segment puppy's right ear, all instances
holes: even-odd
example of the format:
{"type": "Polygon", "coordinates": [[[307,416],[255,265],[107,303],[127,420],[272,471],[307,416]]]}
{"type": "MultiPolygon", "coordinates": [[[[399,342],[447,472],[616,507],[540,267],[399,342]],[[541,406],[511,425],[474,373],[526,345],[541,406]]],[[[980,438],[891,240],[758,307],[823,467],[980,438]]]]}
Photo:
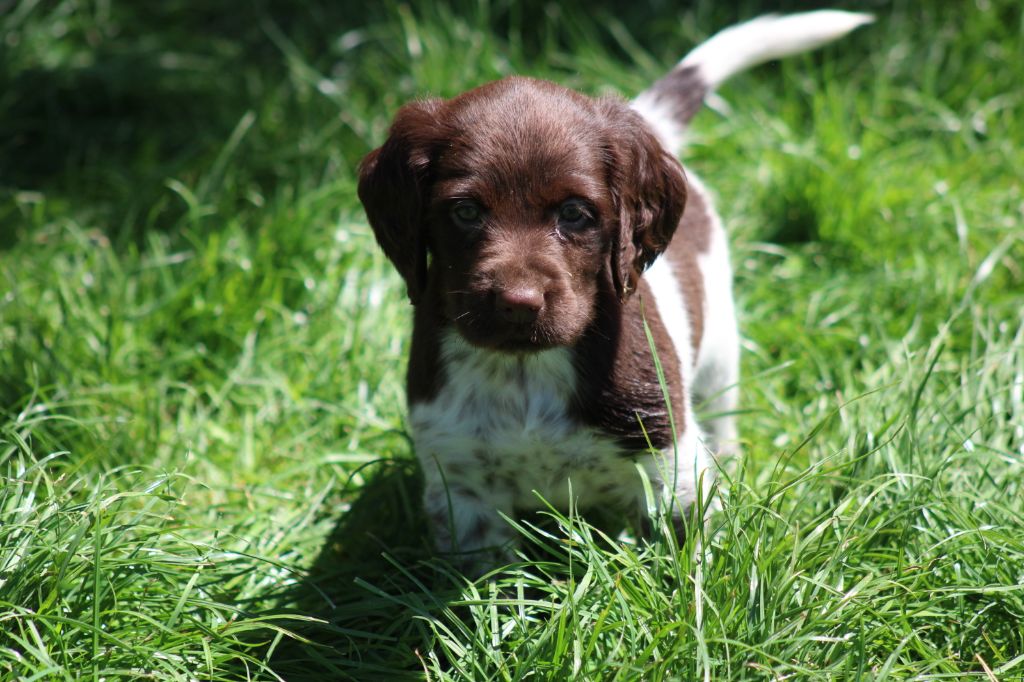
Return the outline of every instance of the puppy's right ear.
{"type": "Polygon", "coordinates": [[[428,247],[425,220],[429,201],[430,167],[432,152],[440,138],[442,100],[433,99],[410,103],[400,108],[391,127],[389,137],[383,145],[366,156],[359,168],[358,194],[379,244],[405,281],[410,300],[415,306],[426,288],[428,247]]]}

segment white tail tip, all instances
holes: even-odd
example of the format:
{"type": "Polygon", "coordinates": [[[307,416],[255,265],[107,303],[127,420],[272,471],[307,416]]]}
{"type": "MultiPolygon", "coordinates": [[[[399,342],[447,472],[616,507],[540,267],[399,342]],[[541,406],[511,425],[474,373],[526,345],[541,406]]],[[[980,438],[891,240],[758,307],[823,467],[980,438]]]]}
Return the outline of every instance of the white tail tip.
{"type": "Polygon", "coordinates": [[[732,75],[764,62],[801,52],[809,51],[840,38],[857,28],[874,21],[874,15],[836,10],[821,10],[809,12],[786,15],[766,15],[726,29],[716,34],[689,53],[679,64],[685,67],[697,67],[711,91],[732,75]]]}

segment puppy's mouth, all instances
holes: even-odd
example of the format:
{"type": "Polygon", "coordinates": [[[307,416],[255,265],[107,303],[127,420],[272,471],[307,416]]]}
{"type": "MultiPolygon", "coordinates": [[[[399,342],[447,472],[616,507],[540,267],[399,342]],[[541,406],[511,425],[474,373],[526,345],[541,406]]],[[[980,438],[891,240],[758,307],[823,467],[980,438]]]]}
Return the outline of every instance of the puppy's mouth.
{"type": "Polygon", "coordinates": [[[511,322],[495,319],[491,316],[475,316],[470,313],[458,317],[455,321],[456,327],[462,337],[472,345],[485,349],[514,354],[529,354],[552,348],[558,344],[546,334],[543,327],[536,323],[523,323],[511,322]]]}

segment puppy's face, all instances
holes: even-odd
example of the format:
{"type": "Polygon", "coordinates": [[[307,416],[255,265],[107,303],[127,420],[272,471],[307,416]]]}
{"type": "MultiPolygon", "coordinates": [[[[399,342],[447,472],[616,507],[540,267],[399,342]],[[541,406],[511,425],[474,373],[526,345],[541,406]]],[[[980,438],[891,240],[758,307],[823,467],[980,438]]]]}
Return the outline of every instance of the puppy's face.
{"type": "Polygon", "coordinates": [[[454,101],[451,123],[457,130],[436,159],[427,217],[428,238],[445,314],[470,343],[501,350],[526,351],[573,343],[592,319],[599,280],[607,260],[617,221],[606,173],[602,141],[596,130],[592,113],[561,98],[516,97],[516,93],[489,94],[493,88],[474,91],[454,101]]]}
{"type": "Polygon", "coordinates": [[[424,295],[438,296],[441,313],[472,344],[501,351],[526,352],[574,344],[594,317],[600,290],[616,291],[622,299],[632,291],[641,272],[667,244],[682,212],[686,188],[678,162],[666,155],[638,116],[616,100],[594,100],[546,82],[515,78],[492,83],[445,102],[434,100],[407,105],[399,112],[387,143],[364,160],[359,191],[380,244],[405,278],[414,304],[424,295]]]}

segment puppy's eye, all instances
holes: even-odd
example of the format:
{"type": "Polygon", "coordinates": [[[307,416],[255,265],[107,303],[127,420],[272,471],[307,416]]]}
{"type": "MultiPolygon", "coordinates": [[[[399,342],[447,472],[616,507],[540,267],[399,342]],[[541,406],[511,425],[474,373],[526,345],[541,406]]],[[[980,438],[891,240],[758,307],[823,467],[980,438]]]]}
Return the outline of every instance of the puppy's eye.
{"type": "Polygon", "coordinates": [[[560,206],[558,216],[559,226],[568,229],[578,229],[584,227],[590,222],[591,216],[586,205],[582,202],[578,200],[570,200],[565,202],[560,206]]]}
{"type": "Polygon", "coordinates": [[[474,226],[478,224],[482,217],[482,212],[481,207],[475,202],[466,200],[457,202],[451,209],[451,215],[455,222],[464,226],[474,226]]]}

